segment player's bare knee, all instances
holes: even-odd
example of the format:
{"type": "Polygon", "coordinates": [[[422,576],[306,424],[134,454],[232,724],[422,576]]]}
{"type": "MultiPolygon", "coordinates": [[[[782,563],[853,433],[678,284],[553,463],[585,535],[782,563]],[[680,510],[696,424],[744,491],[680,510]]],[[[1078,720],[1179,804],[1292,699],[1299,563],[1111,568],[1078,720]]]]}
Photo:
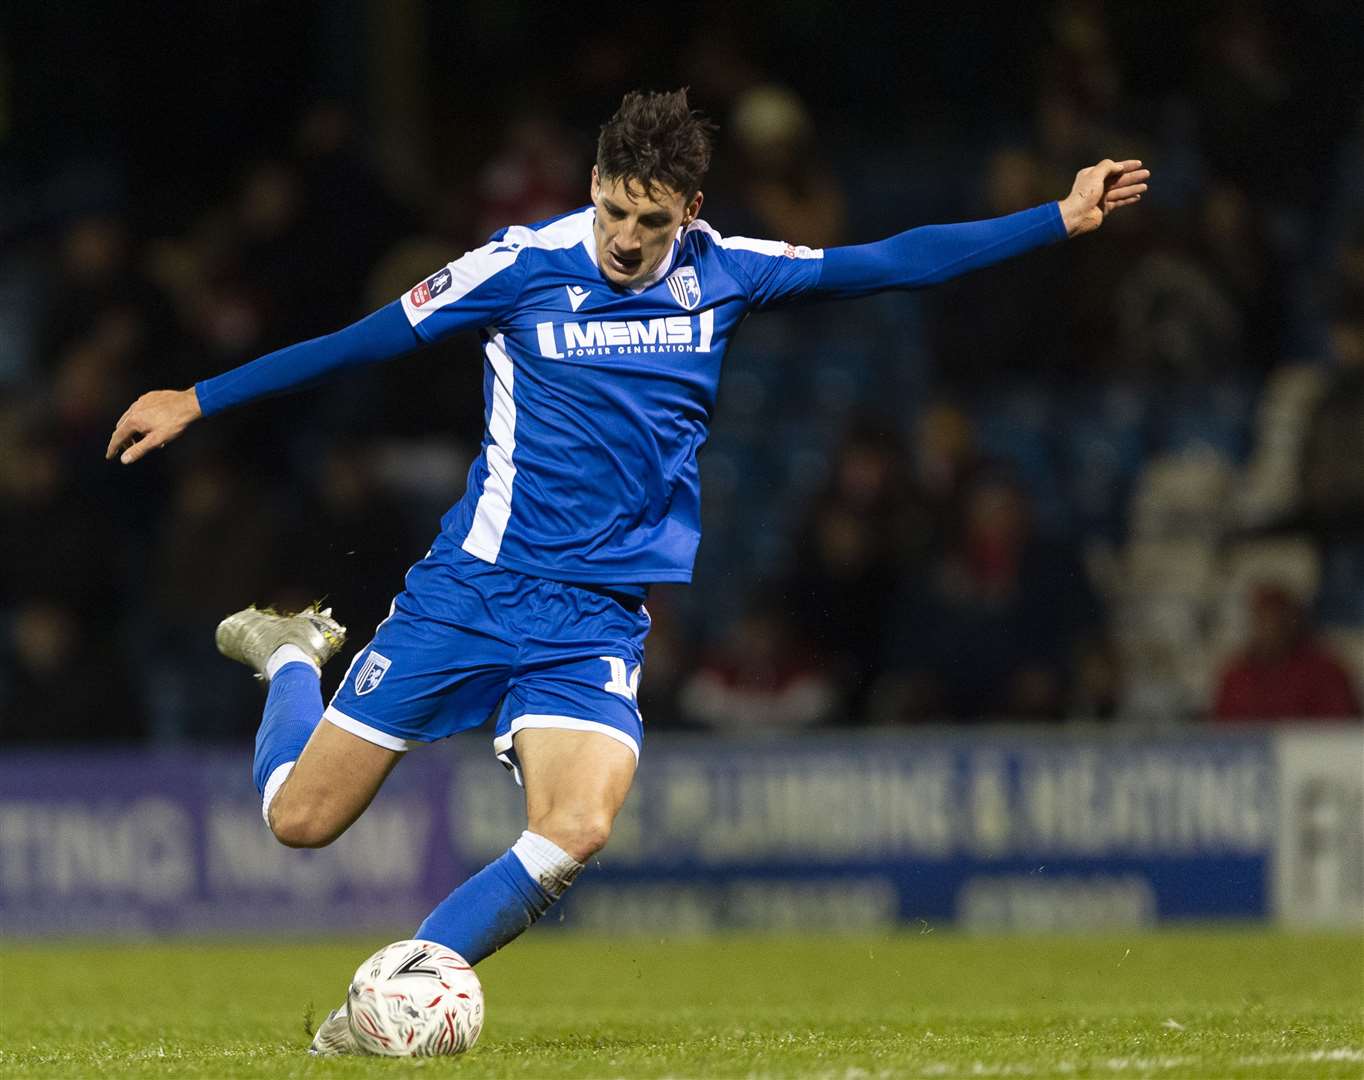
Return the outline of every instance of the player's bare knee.
{"type": "Polygon", "coordinates": [[[329,845],[344,831],[336,828],[305,806],[301,807],[294,801],[277,799],[270,809],[269,822],[271,831],[280,843],[290,848],[321,848],[329,845]]]}
{"type": "Polygon", "coordinates": [[[604,811],[552,811],[547,814],[529,822],[530,829],[554,843],[566,853],[582,863],[606,846],[611,833],[612,816],[604,811]]]}
{"type": "Polygon", "coordinates": [[[329,846],[339,835],[338,831],[319,827],[316,823],[286,818],[282,822],[272,821],[271,826],[272,831],[278,841],[286,847],[301,849],[314,849],[329,846]]]}

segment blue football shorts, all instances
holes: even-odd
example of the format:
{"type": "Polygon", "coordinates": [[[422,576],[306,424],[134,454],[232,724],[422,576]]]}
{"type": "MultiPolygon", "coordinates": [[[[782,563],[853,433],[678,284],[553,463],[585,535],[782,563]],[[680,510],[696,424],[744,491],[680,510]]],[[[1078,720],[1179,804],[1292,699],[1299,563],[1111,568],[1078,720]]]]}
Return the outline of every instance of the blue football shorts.
{"type": "Polygon", "coordinates": [[[379,625],[370,644],[356,654],[323,716],[333,724],[378,745],[401,751],[479,726],[495,713],[494,754],[521,780],[512,738],[520,729],[553,728],[598,732],[629,746],[638,760],[643,732],[636,699],[650,617],[643,606],[587,588],[526,575],[470,556],[442,534],[426,557],[411,568],[387,618],[379,625]]]}

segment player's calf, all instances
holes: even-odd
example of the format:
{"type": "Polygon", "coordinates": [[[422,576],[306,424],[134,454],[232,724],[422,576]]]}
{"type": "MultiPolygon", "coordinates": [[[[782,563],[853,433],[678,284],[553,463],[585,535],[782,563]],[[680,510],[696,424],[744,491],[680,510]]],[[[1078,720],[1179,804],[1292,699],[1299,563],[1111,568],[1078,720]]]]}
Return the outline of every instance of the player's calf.
{"type": "Polygon", "coordinates": [[[583,864],[550,840],[527,829],[509,850],[459,886],[427,917],[416,932],[415,938],[440,942],[475,964],[507,944],[535,923],[561,897],[583,869],[583,864]]]}
{"type": "Polygon", "coordinates": [[[525,785],[529,827],[507,852],[462,884],[435,909],[414,936],[442,943],[475,964],[529,928],[562,896],[583,869],[586,859],[606,845],[614,819],[628,793],[636,764],[632,749],[600,733],[566,729],[524,729],[515,735],[515,747],[525,785]]]}
{"type": "Polygon", "coordinates": [[[251,607],[228,616],[217,627],[216,642],[222,655],[251,667],[270,685],[263,717],[257,734],[252,775],[262,799],[262,814],[277,839],[289,847],[313,848],[330,844],[362,813],[401,754],[368,742],[333,725],[320,723],[323,711],[319,681],[321,667],[337,653],[345,641],[346,628],[316,605],[292,615],[251,607]]]}

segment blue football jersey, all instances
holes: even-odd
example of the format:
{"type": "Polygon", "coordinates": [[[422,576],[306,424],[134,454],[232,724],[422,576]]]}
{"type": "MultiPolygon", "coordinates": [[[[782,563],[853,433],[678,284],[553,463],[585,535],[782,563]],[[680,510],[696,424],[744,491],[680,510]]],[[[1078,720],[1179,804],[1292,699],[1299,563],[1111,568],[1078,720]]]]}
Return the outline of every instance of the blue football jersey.
{"type": "Polygon", "coordinates": [[[744,315],[815,289],[824,253],[775,241],[722,237],[700,220],[680,232],[670,254],[640,287],[625,290],[610,283],[597,268],[591,207],[537,224],[507,228],[423,281],[401,298],[402,309],[419,337],[433,342],[460,330],[479,327],[485,363],[485,435],[463,496],[441,523],[466,552],[482,560],[545,578],[587,584],[618,585],[689,581],[700,535],[698,455],[712,419],[724,352],[744,315]]]}
{"type": "Polygon", "coordinates": [[[700,530],[697,453],[708,433],[725,348],[746,313],[808,294],[831,298],[922,288],[1066,238],[1067,230],[1057,202],[994,219],[917,227],[880,241],[819,251],[774,241],[722,237],[699,220],[679,232],[666,259],[638,289],[619,289],[599,273],[590,207],[537,225],[512,227],[425,279],[399,299],[338,332],[292,345],[194,385],[204,417],[291,389],[348,367],[392,359],[462,328],[480,328],[485,358],[486,433],[463,498],[442,521],[466,553],[484,561],[561,582],[642,589],[647,583],[689,581],[700,530]]]}

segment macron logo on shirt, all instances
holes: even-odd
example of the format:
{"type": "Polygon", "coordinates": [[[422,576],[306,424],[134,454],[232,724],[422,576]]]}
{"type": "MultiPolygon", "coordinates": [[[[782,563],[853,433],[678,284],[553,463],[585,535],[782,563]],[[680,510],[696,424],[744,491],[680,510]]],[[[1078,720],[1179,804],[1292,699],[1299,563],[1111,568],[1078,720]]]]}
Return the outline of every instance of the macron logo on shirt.
{"type": "Polygon", "coordinates": [[[566,290],[571,307],[576,313],[583,303],[592,291],[585,289],[580,286],[567,286],[566,290]]]}

